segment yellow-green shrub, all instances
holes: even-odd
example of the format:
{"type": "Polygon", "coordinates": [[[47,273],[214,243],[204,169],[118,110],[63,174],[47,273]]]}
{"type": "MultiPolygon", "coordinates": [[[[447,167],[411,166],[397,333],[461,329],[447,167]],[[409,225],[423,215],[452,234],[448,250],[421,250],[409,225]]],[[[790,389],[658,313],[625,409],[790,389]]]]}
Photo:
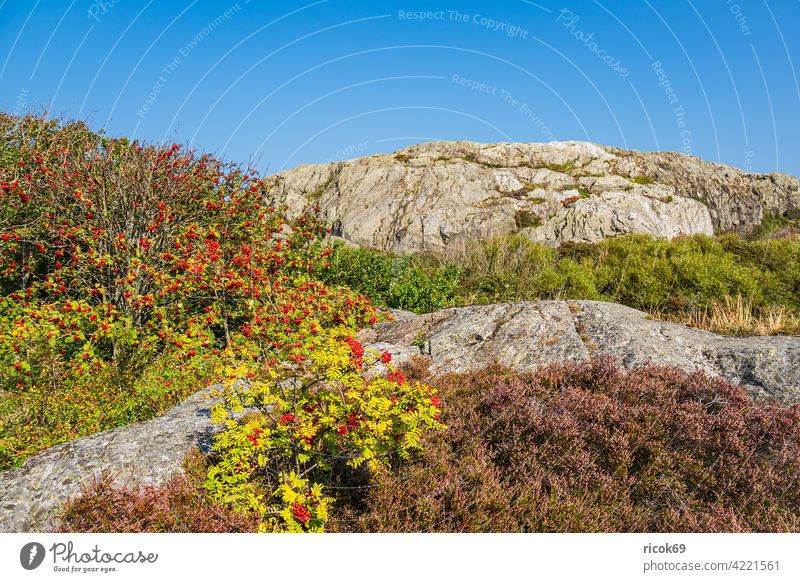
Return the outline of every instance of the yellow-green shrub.
{"type": "Polygon", "coordinates": [[[407,458],[410,452],[419,447],[424,432],[443,428],[438,419],[441,404],[432,388],[419,382],[408,382],[401,372],[391,369],[389,354],[368,354],[347,328],[331,328],[319,332],[311,342],[299,344],[286,361],[276,365],[254,366],[244,350],[232,358],[225,372],[227,383],[221,394],[225,400],[212,409],[214,421],[226,423],[226,429],[216,436],[214,446],[215,456],[205,485],[213,501],[232,507],[241,512],[258,514],[262,520],[261,531],[323,531],[332,499],[327,495],[324,486],[337,463],[356,469],[366,462],[372,472],[387,471],[395,459],[407,458]],[[383,374],[372,375],[377,364],[388,368],[383,374]]]}

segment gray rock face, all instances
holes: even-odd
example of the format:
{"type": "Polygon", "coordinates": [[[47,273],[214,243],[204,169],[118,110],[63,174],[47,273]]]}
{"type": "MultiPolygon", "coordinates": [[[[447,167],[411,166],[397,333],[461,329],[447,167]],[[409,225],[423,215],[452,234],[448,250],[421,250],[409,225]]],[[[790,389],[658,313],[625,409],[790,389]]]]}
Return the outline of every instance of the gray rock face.
{"type": "Polygon", "coordinates": [[[421,346],[422,353],[431,355],[431,369],[435,372],[456,372],[479,369],[495,362],[523,371],[560,361],[578,361],[597,356],[613,356],[627,369],[650,361],[659,365],[673,366],[686,371],[703,371],[741,385],[754,396],[771,396],[800,402],[800,336],[734,338],[701,331],[678,324],[650,319],[647,314],[621,305],[594,301],[540,301],[451,308],[434,313],[382,324],[362,333],[362,340],[421,346]]]}
{"type": "Polygon", "coordinates": [[[213,429],[210,419],[210,408],[214,401],[208,398],[212,387],[195,394],[160,417],[146,422],[129,425],[79,439],[53,447],[27,460],[20,468],[0,473],[0,532],[40,531],[53,528],[52,520],[62,503],[69,497],[79,494],[82,486],[88,484],[103,470],[110,470],[123,483],[161,484],[181,469],[186,454],[198,447],[204,449],[210,445],[213,429]]]}
{"type": "Polygon", "coordinates": [[[304,165],[268,178],[272,201],[297,214],[311,205],[319,205],[321,216],[333,226],[333,234],[355,244],[396,251],[442,250],[460,239],[489,237],[519,231],[535,240],[555,245],[568,241],[593,241],[634,231],[664,237],[697,233],[710,234],[715,230],[748,233],[768,215],[784,215],[800,209],[800,180],[781,174],[759,175],[677,153],[644,153],[580,142],[478,144],[473,142],[435,142],[416,145],[397,152],[320,165],[304,165]]]}
{"type": "Polygon", "coordinates": [[[702,203],[688,198],[674,197],[667,201],[642,195],[632,196],[626,192],[604,192],[598,196],[580,199],[566,207],[559,208],[541,227],[524,229],[520,231],[536,242],[555,245],[568,241],[595,243],[622,233],[644,232],[654,236],[671,239],[682,234],[700,234],[713,235],[714,229],[709,212],[702,203]]]}

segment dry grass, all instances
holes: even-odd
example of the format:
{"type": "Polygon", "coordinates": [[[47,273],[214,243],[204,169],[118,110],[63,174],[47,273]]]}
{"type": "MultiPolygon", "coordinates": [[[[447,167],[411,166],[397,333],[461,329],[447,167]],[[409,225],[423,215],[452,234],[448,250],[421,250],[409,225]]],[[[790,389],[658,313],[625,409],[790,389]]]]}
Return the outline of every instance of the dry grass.
{"type": "Polygon", "coordinates": [[[652,312],[655,318],[684,324],[696,328],[716,333],[734,335],[756,335],[760,336],[794,334],[800,333],[800,316],[781,305],[773,305],[760,308],[756,308],[751,301],[741,296],[731,297],[729,296],[707,308],[686,312],[652,312]]]}

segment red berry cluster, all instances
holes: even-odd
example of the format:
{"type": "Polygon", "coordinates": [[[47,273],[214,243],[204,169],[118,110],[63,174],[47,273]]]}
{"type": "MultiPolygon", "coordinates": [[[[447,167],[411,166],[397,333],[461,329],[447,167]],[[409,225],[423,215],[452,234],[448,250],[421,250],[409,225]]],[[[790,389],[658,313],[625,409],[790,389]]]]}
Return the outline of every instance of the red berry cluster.
{"type": "Polygon", "coordinates": [[[390,382],[394,382],[398,384],[403,385],[406,381],[406,377],[402,372],[398,371],[394,371],[389,374],[387,378],[390,382]]]}
{"type": "Polygon", "coordinates": [[[295,519],[299,522],[305,525],[311,518],[311,513],[309,509],[299,502],[295,502],[292,507],[292,511],[295,519]]]}
{"type": "Polygon", "coordinates": [[[263,433],[263,429],[256,427],[247,437],[248,440],[254,448],[259,446],[259,440],[258,440],[263,433]]]}
{"type": "Polygon", "coordinates": [[[347,418],[346,424],[343,424],[338,427],[338,433],[343,436],[347,434],[347,432],[352,431],[360,426],[364,417],[360,413],[356,412],[351,412],[347,418]]]}
{"type": "Polygon", "coordinates": [[[346,338],[346,342],[350,345],[351,351],[351,363],[359,369],[362,369],[363,365],[364,347],[358,341],[353,338],[346,338]]]}

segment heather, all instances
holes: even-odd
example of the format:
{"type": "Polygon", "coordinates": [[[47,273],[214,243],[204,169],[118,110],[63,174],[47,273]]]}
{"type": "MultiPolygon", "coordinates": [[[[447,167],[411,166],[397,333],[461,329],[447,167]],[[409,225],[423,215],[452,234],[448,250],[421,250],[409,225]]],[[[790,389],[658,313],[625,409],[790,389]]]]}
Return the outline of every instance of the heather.
{"type": "Polygon", "coordinates": [[[800,240],[795,236],[765,236],[747,239],[734,235],[680,237],[670,241],[642,235],[624,235],[594,244],[570,243],[554,249],[514,235],[469,243],[444,254],[397,255],[341,245],[336,247],[325,275],[327,281],[342,284],[362,292],[379,304],[424,313],[448,306],[539,299],[592,299],[616,302],[666,318],[725,333],[796,333],[800,326],[800,240]]]}
{"type": "MultiPolygon", "coordinates": [[[[442,376],[435,381],[445,404],[442,417],[449,430],[428,437],[420,455],[390,474],[372,476],[332,525],[340,531],[425,532],[673,532],[685,531],[726,532],[798,531],[800,527],[800,407],[750,399],[741,388],[699,373],[690,374],[650,365],[626,373],[609,360],[597,360],[586,363],[554,365],[531,375],[500,368],[442,376]]],[[[424,368],[417,365],[416,375],[425,377],[424,368]]]]}
{"type": "Polygon", "coordinates": [[[61,511],[59,532],[70,533],[238,533],[255,531],[259,525],[256,516],[237,513],[225,506],[211,502],[204,493],[203,484],[207,467],[206,461],[199,453],[186,459],[184,473],[173,476],[162,486],[118,483],[112,475],[105,473],[83,488],[82,495],[67,502],[61,511]]]}

